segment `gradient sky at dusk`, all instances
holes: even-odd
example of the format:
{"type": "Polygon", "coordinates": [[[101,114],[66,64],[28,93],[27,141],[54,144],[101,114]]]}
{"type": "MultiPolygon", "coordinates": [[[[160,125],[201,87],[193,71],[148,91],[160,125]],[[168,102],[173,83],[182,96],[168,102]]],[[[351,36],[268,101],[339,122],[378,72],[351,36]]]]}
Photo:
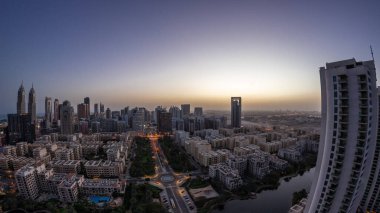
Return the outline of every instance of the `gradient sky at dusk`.
{"type": "Polygon", "coordinates": [[[62,1],[0,0],[0,114],[16,112],[17,89],[23,79],[26,90],[26,97],[33,82],[37,95],[37,112],[43,112],[44,96],[70,101],[74,105],[83,102],[83,97],[91,97],[91,104],[101,101],[114,111],[126,106],[145,106],[150,109],[157,105],[171,106],[189,102],[192,106],[202,106],[206,109],[229,109],[230,96],[243,96],[243,109],[272,110],[281,109],[304,110],[320,110],[319,67],[328,62],[354,57],[358,60],[371,60],[369,45],[373,45],[377,67],[380,60],[380,1],[374,1],[218,1],[62,1]]]}

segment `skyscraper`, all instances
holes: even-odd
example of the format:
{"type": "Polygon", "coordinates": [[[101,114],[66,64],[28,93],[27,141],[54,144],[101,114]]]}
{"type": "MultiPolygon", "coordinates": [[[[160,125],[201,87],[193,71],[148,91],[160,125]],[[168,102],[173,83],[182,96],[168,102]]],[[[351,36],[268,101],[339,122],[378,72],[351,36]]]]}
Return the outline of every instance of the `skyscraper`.
{"type": "Polygon", "coordinates": [[[94,113],[96,117],[99,113],[99,107],[98,103],[95,103],[94,106],[94,113]]]}
{"type": "Polygon", "coordinates": [[[240,128],[241,126],[241,107],[242,103],[241,101],[241,97],[231,97],[231,127],[234,128],[240,128]]]}
{"type": "Polygon", "coordinates": [[[111,119],[112,118],[111,114],[111,110],[108,108],[107,107],[106,114],[106,119],[111,119]]]}
{"type": "Polygon", "coordinates": [[[370,175],[372,162],[375,156],[376,141],[378,124],[378,100],[376,88],[376,74],[374,61],[369,61],[357,62],[354,58],[349,60],[327,63],[325,67],[320,67],[322,110],[321,134],[320,138],[318,158],[313,182],[304,212],[356,212],[363,198],[368,199],[372,188],[367,186],[370,175]]]}
{"type": "Polygon", "coordinates": [[[183,116],[187,116],[190,115],[190,104],[182,104],[181,107],[181,111],[182,109],[183,116]]]}
{"type": "Polygon", "coordinates": [[[60,115],[59,106],[59,101],[60,100],[56,99],[54,101],[54,120],[56,123],[59,119],[60,121],[60,117],[59,113],[60,115]]]}
{"type": "Polygon", "coordinates": [[[27,141],[31,144],[35,139],[35,125],[33,125],[31,115],[32,114],[26,113],[22,114],[8,114],[8,123],[9,139],[9,143],[11,144],[15,144],[16,142],[23,141],[27,141]]]}
{"type": "Polygon", "coordinates": [[[87,104],[86,109],[86,118],[89,119],[90,117],[90,113],[91,115],[90,110],[90,105],[91,107],[90,102],[90,98],[89,97],[85,97],[84,100],[84,104],[87,104]]]}
{"type": "Polygon", "coordinates": [[[51,126],[52,118],[51,114],[52,116],[52,99],[49,97],[45,97],[45,122],[46,128],[50,128],[51,126]]]}
{"type": "Polygon", "coordinates": [[[88,105],[83,103],[82,104],[78,104],[77,107],[77,111],[78,119],[86,119],[87,117],[87,113],[88,115],[87,111],[88,107],[87,107],[88,105]]]}
{"type": "Polygon", "coordinates": [[[73,134],[74,116],[74,110],[70,102],[66,100],[63,103],[60,110],[61,126],[61,134],[73,134]]]}
{"type": "Polygon", "coordinates": [[[103,104],[100,102],[99,106],[100,104],[100,112],[101,114],[105,112],[104,108],[104,104],[103,104]]]}
{"type": "MultiPolygon", "coordinates": [[[[378,123],[377,138],[375,152],[374,157],[372,161],[372,164],[370,174],[364,195],[361,202],[360,207],[363,212],[380,212],[380,177],[379,179],[380,171],[380,126],[378,121],[378,123]]],[[[378,87],[377,90],[378,102],[380,99],[380,87],[378,87]]],[[[377,119],[378,119],[379,122],[380,120],[380,112],[377,119]]]]}
{"type": "Polygon", "coordinates": [[[31,88],[29,93],[28,108],[28,112],[31,116],[32,123],[35,124],[36,122],[36,96],[35,91],[33,86],[32,84],[32,88],[31,88]]]}
{"type": "Polygon", "coordinates": [[[18,92],[17,105],[17,114],[24,114],[25,112],[25,91],[23,85],[23,81],[19,88],[18,92]]]}
{"type": "Polygon", "coordinates": [[[201,107],[195,107],[194,110],[194,115],[197,116],[202,116],[203,114],[203,108],[201,107]]]}
{"type": "Polygon", "coordinates": [[[159,132],[164,132],[169,133],[167,132],[172,132],[172,114],[170,112],[160,111],[159,111],[157,115],[158,122],[157,124],[157,128],[159,132]]]}

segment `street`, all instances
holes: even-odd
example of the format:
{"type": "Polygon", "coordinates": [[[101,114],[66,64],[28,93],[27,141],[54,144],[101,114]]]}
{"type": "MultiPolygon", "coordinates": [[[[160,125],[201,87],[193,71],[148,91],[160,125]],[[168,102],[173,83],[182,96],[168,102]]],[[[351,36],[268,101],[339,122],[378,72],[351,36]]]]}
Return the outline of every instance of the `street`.
{"type": "Polygon", "coordinates": [[[170,200],[174,201],[174,205],[170,205],[172,212],[184,213],[191,212],[196,212],[196,208],[193,201],[192,201],[190,196],[186,195],[188,193],[181,193],[180,190],[185,192],[185,188],[180,188],[180,185],[186,181],[189,177],[185,174],[179,173],[175,173],[169,165],[165,155],[162,150],[158,143],[158,137],[149,137],[155,156],[154,156],[156,164],[156,175],[151,179],[151,183],[158,186],[158,187],[162,188],[168,197],[168,202],[172,202],[170,200]],[[187,201],[185,203],[185,196],[187,201]]]}

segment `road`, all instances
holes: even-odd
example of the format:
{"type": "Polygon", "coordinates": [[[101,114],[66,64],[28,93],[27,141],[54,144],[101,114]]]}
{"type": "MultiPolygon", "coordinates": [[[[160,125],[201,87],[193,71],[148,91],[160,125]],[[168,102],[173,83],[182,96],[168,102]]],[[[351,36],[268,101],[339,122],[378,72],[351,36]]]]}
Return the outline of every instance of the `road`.
{"type": "Polygon", "coordinates": [[[188,213],[196,212],[196,209],[194,203],[188,195],[190,201],[187,201],[191,204],[187,205],[181,193],[180,185],[184,182],[190,177],[185,174],[179,173],[175,173],[168,163],[167,159],[163,152],[158,143],[158,138],[154,137],[150,137],[151,144],[155,154],[154,158],[156,162],[156,175],[152,178],[152,182],[157,185],[163,188],[169,199],[170,200],[172,198],[175,204],[175,208],[171,208],[173,212],[184,213],[188,213]],[[195,209],[190,210],[190,205],[195,209]]]}

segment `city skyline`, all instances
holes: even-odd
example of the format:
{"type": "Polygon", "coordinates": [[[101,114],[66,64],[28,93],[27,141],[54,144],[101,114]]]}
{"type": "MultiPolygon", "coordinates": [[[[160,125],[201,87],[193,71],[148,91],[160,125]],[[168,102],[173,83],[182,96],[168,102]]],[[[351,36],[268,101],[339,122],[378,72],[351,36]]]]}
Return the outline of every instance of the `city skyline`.
{"type": "Polygon", "coordinates": [[[370,1],[365,4],[330,2],[327,8],[324,4],[299,2],[283,3],[243,2],[236,4],[226,2],[160,3],[143,4],[137,3],[106,4],[101,2],[61,4],[57,2],[42,2],[38,5],[28,2],[0,1],[0,34],[4,36],[0,41],[1,74],[0,89],[3,93],[0,114],[15,113],[16,92],[22,80],[26,89],[33,84],[36,91],[37,113],[43,112],[45,96],[70,101],[74,106],[82,102],[83,97],[90,97],[93,103],[105,103],[110,109],[120,109],[126,106],[145,106],[151,109],[158,105],[168,106],[189,103],[193,106],[201,106],[205,109],[230,109],[228,97],[243,96],[246,110],[320,110],[320,84],[316,68],[324,63],[354,57],[358,60],[367,59],[370,55],[369,45],[374,46],[375,62],[380,60],[378,55],[380,30],[377,26],[379,2],[370,1]],[[357,10],[366,11],[365,15],[353,16],[357,10]]]}

